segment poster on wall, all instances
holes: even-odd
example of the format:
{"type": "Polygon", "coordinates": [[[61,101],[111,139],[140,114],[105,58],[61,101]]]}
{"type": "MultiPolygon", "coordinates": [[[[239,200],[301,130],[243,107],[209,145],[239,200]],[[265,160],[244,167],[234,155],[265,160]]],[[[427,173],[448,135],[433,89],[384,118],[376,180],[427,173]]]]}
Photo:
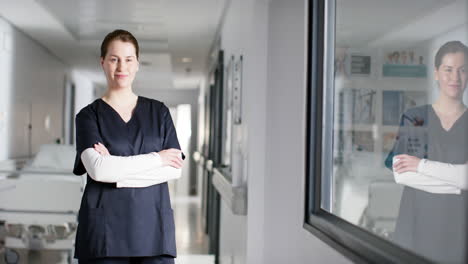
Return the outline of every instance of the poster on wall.
{"type": "Polygon", "coordinates": [[[383,97],[382,112],[383,116],[382,117],[383,125],[398,126],[400,122],[401,117],[404,112],[411,108],[422,105],[427,104],[427,96],[425,92],[421,91],[383,91],[383,97]]]}
{"type": "Polygon", "coordinates": [[[340,99],[339,122],[342,124],[371,124],[375,123],[376,101],[376,90],[372,89],[345,89],[340,92],[340,99]]]}

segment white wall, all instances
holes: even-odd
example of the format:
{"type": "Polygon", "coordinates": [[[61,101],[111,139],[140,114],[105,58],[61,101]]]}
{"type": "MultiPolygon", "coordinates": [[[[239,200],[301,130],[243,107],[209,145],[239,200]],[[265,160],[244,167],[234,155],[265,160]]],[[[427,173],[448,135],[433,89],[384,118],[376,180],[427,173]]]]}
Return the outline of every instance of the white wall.
{"type": "Polygon", "coordinates": [[[0,18],[0,70],[3,76],[0,80],[0,152],[0,160],[6,160],[9,156],[10,143],[9,141],[11,116],[11,99],[13,87],[12,81],[13,77],[12,75],[13,67],[13,53],[11,49],[13,48],[12,37],[13,28],[6,22],[0,18]]]}
{"type": "Polygon", "coordinates": [[[270,6],[269,50],[268,59],[267,130],[267,147],[265,152],[267,159],[265,186],[265,231],[265,254],[264,263],[351,263],[345,257],[314,236],[303,228],[305,193],[304,195],[305,177],[306,123],[306,63],[307,57],[306,48],[306,29],[307,21],[303,12],[308,9],[304,0],[292,0],[288,1],[272,0],[270,6]]]}
{"type": "Polygon", "coordinates": [[[265,211],[266,205],[265,196],[267,176],[266,167],[266,158],[267,112],[267,93],[268,87],[267,83],[268,47],[268,36],[269,16],[268,9],[269,1],[262,0],[250,1],[243,7],[244,16],[248,13],[248,17],[242,17],[241,30],[250,29],[247,33],[244,39],[239,39],[241,45],[246,46],[243,71],[244,84],[243,93],[243,113],[249,113],[245,116],[246,124],[246,128],[243,134],[247,144],[247,150],[246,154],[247,162],[248,204],[247,235],[247,263],[267,263],[264,255],[269,253],[264,250],[265,237],[265,233],[273,231],[266,228],[265,224],[268,220],[265,216],[265,211]],[[247,39],[251,41],[245,41],[247,39]]]}
{"type": "MultiPolygon", "coordinates": [[[[241,129],[242,139],[241,151],[246,160],[247,172],[246,178],[248,186],[248,216],[233,215],[228,207],[223,203],[221,207],[220,248],[220,263],[224,264],[257,263],[263,263],[264,223],[264,196],[265,162],[266,96],[267,45],[268,27],[268,1],[257,0],[235,0],[230,3],[221,32],[221,47],[224,51],[225,65],[233,54],[237,60],[243,54],[242,121],[241,129]]],[[[233,134],[233,138],[238,138],[239,134],[233,134]]]]}
{"type": "Polygon", "coordinates": [[[63,130],[64,96],[66,76],[75,83],[76,89],[75,111],[78,111],[93,100],[93,84],[87,77],[75,71],[37,42],[16,28],[7,21],[0,17],[0,71],[3,75],[0,79],[0,160],[11,158],[27,157],[30,153],[34,155],[42,144],[53,143],[58,139],[63,137],[63,130]],[[28,123],[32,124],[31,134],[28,130],[28,123]]]}
{"type": "Polygon", "coordinates": [[[306,26],[305,13],[306,5],[304,0],[276,1],[254,0],[239,0],[231,2],[221,32],[221,47],[225,52],[226,61],[232,55],[244,55],[242,107],[243,117],[243,154],[247,156],[248,216],[235,216],[223,202],[221,209],[220,248],[220,264],[241,263],[350,263],[347,259],[304,229],[303,224],[305,160],[305,94],[306,26]]]}
{"type": "Polygon", "coordinates": [[[15,28],[8,22],[0,17],[0,71],[2,75],[0,82],[1,89],[0,110],[3,120],[0,125],[0,160],[9,158],[24,157],[29,155],[29,146],[31,141],[31,151],[33,155],[42,143],[51,143],[62,136],[62,126],[63,98],[65,74],[65,65],[59,59],[52,55],[48,51],[26,35],[15,28]],[[31,119],[32,133],[28,133],[28,125],[31,119]]]}

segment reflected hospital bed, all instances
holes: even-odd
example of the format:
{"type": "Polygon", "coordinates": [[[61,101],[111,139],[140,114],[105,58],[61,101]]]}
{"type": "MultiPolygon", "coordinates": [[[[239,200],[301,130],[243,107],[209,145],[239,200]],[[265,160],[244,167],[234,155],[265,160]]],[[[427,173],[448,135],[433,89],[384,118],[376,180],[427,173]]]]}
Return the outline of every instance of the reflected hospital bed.
{"type": "Polygon", "coordinates": [[[72,170],[76,153],[74,147],[69,145],[42,145],[37,155],[21,169],[17,171],[15,161],[8,161],[0,162],[0,221],[4,223],[5,233],[5,262],[10,263],[28,263],[28,260],[19,260],[18,249],[39,250],[56,250],[68,252],[67,262],[71,264],[78,212],[86,178],[73,175],[72,170]]]}
{"type": "Polygon", "coordinates": [[[335,175],[336,201],[334,205],[334,212],[351,223],[358,225],[376,234],[388,239],[392,239],[398,216],[401,198],[404,186],[395,182],[392,172],[386,168],[384,168],[382,163],[374,160],[375,156],[374,153],[359,152],[353,154],[353,156],[348,158],[345,164],[335,168],[335,175]]]}

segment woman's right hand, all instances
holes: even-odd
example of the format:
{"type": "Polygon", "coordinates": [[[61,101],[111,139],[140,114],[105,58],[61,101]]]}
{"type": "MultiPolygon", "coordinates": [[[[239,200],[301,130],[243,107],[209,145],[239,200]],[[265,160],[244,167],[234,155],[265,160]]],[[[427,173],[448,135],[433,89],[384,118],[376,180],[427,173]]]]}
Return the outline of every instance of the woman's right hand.
{"type": "Polygon", "coordinates": [[[164,166],[168,165],[177,168],[181,168],[182,166],[182,154],[181,150],[173,148],[169,149],[168,149],[157,152],[160,156],[161,157],[162,165],[164,166]]]}

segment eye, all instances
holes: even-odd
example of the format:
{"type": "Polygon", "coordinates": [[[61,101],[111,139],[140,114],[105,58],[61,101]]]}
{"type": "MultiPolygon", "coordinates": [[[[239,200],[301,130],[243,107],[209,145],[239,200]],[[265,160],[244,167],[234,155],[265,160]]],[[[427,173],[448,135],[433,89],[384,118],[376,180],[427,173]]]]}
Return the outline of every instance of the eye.
{"type": "Polygon", "coordinates": [[[132,59],[128,59],[125,61],[129,62],[134,61],[132,59]]]}
{"type": "Polygon", "coordinates": [[[116,62],[118,60],[115,58],[111,58],[110,61],[112,62],[116,62]]]}

